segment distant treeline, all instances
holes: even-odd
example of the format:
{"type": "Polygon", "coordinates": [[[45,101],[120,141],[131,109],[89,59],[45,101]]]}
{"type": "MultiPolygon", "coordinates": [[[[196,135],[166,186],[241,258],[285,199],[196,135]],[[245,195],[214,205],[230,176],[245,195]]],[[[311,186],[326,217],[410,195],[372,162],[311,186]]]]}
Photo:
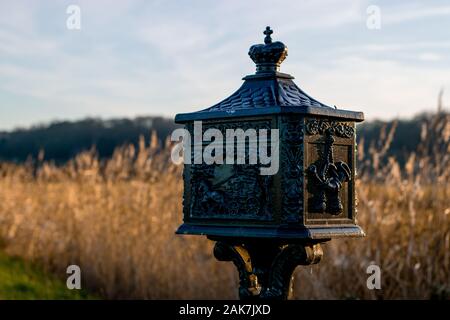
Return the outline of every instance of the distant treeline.
{"type": "MultiPolygon", "coordinates": [[[[23,162],[29,157],[37,158],[40,151],[44,150],[45,160],[52,160],[59,164],[73,157],[80,152],[89,149],[95,145],[98,154],[102,158],[111,156],[115,148],[121,145],[132,143],[137,145],[139,136],[143,135],[148,138],[153,130],[162,141],[178,126],[170,119],[159,117],[140,117],[135,119],[123,119],[111,120],[89,119],[71,122],[67,121],[32,127],[28,129],[19,129],[9,132],[0,132],[0,160],[23,162]]],[[[388,132],[392,125],[397,125],[389,150],[389,154],[396,157],[401,163],[405,156],[416,149],[420,139],[421,125],[429,115],[423,114],[410,120],[403,120],[386,122],[380,121],[365,122],[358,126],[358,140],[362,142],[361,137],[364,142],[361,147],[367,150],[371,145],[376,144],[384,130],[388,132]]]]}
{"type": "Polygon", "coordinates": [[[172,120],[160,117],[140,117],[135,119],[118,119],[112,120],[88,119],[70,122],[69,121],[57,122],[46,125],[35,126],[28,129],[19,129],[9,132],[0,132],[0,160],[22,162],[31,157],[36,159],[42,149],[44,153],[44,159],[62,163],[73,157],[77,154],[94,146],[101,158],[110,157],[117,146],[131,143],[137,144],[140,136],[150,137],[152,131],[156,132],[159,138],[163,139],[169,135],[176,126],[172,120]]]}
{"type": "Polygon", "coordinates": [[[421,139],[421,131],[426,119],[429,119],[433,116],[430,114],[422,114],[420,115],[408,120],[375,121],[367,122],[367,121],[357,125],[357,130],[358,152],[364,154],[365,159],[368,155],[370,147],[378,150],[383,149],[387,141],[389,141],[389,145],[385,153],[385,157],[394,157],[399,164],[403,165],[411,153],[417,151],[417,148],[421,139]],[[388,135],[393,134],[391,139],[388,135]]]}

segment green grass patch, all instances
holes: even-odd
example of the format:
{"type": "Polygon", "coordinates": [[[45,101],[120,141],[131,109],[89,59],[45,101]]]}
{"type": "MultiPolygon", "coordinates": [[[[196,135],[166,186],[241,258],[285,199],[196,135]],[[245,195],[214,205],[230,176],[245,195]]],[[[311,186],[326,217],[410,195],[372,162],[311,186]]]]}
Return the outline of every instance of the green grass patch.
{"type": "Polygon", "coordinates": [[[8,256],[0,251],[0,300],[13,300],[18,299],[22,300],[45,299],[56,299],[60,300],[65,299],[95,299],[95,297],[89,294],[84,290],[69,290],[66,286],[65,282],[52,275],[47,274],[37,266],[18,258],[8,256]]]}

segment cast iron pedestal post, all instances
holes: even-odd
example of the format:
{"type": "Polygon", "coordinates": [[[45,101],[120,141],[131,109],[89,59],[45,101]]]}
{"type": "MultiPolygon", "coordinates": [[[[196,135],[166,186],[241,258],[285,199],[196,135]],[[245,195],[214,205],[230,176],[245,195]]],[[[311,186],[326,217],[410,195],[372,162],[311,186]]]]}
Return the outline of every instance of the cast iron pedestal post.
{"type": "Polygon", "coordinates": [[[211,240],[217,241],[214,248],[214,255],[218,261],[229,261],[233,262],[239,273],[240,284],[239,289],[239,296],[241,300],[256,299],[287,300],[292,293],[293,281],[293,272],[298,265],[309,265],[319,263],[322,257],[323,253],[320,243],[295,243],[285,244],[261,239],[238,241],[235,240],[211,238],[211,240]]]}

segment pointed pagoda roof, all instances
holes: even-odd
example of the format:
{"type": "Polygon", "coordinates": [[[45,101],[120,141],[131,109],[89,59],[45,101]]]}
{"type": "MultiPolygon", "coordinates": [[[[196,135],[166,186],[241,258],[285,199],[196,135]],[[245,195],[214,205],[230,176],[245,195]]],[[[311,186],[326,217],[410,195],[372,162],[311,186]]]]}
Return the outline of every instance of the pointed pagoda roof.
{"type": "Polygon", "coordinates": [[[288,74],[279,72],[280,65],[287,56],[288,51],[286,46],[280,41],[273,42],[271,36],[273,32],[270,27],[266,27],[264,43],[251,46],[249,50],[249,55],[256,65],[256,73],[243,78],[244,82],[242,86],[230,96],[222,101],[208,108],[197,112],[180,114],[176,115],[175,122],[182,123],[189,121],[237,117],[255,116],[292,113],[310,115],[324,116],[343,119],[343,120],[362,121],[364,117],[363,113],[339,109],[324,104],[314,99],[298,87],[293,81],[294,77],[288,74]]]}

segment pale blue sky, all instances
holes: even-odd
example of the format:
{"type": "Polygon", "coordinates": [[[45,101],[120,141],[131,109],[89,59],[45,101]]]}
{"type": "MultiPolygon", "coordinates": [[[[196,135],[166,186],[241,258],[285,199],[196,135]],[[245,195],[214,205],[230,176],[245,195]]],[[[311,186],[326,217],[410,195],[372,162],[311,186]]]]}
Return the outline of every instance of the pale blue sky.
{"type": "Polygon", "coordinates": [[[250,45],[264,41],[262,32],[267,24],[274,29],[273,40],[281,40],[288,46],[289,54],[280,71],[294,75],[298,85],[319,101],[342,108],[364,111],[368,119],[412,116],[418,112],[435,109],[439,89],[446,88],[445,105],[450,101],[450,1],[356,1],[352,0],[268,1],[207,0],[201,1],[44,1],[0,0],[0,130],[56,120],[75,119],[91,116],[107,118],[143,115],[163,115],[172,117],[175,113],[194,111],[211,105],[228,96],[240,86],[242,77],[254,72],[254,65],[247,54],[250,45]],[[68,30],[66,26],[66,7],[71,4],[79,5],[81,12],[81,30],[68,30]],[[366,27],[368,5],[377,5],[381,10],[381,30],[371,30],[366,27]]]}

